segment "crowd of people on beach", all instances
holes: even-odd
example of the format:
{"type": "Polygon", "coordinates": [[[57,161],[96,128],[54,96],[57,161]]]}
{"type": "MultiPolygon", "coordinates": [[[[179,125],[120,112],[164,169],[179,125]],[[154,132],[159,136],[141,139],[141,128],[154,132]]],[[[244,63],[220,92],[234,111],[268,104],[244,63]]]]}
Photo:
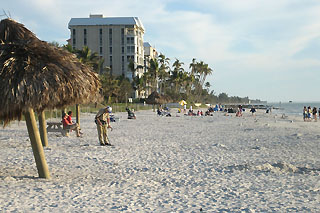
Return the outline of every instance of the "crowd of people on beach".
{"type": "Polygon", "coordinates": [[[317,111],[317,107],[313,107],[309,106],[308,107],[304,106],[303,111],[303,120],[306,121],[310,121],[315,120],[313,121],[317,122],[317,114],[319,117],[320,120],[320,107],[317,111]]]}
{"type": "MultiPolygon", "coordinates": [[[[104,108],[99,110],[99,111],[95,117],[95,121],[97,125],[98,136],[100,145],[104,146],[111,145],[107,135],[108,135],[107,130],[108,128],[112,129],[110,123],[111,122],[115,122],[114,116],[112,121],[111,117],[113,116],[112,112],[112,108],[109,106],[104,108]]],[[[243,109],[242,105],[238,105],[237,111],[232,108],[226,108],[222,105],[218,105],[212,106],[210,105],[205,113],[201,110],[194,111],[191,104],[188,112],[186,108],[187,105],[185,104],[182,109],[178,108],[178,113],[182,113],[188,116],[212,116],[214,112],[218,112],[219,111],[227,113],[225,114],[231,113],[235,113],[236,117],[242,117],[244,109],[243,109]]],[[[62,117],[62,121],[64,128],[70,131],[74,130],[76,134],[79,138],[82,134],[80,131],[80,126],[72,121],[72,110],[67,113],[63,113],[62,117]]],[[[303,111],[303,117],[304,121],[317,121],[317,117],[318,115],[320,120],[320,108],[308,106],[308,107],[304,106],[303,111]]],[[[167,107],[162,108],[161,104],[157,110],[157,116],[164,116],[171,117],[170,109],[167,107]]],[[[127,107],[126,110],[128,113],[128,119],[136,119],[135,115],[133,111],[127,107]]],[[[252,116],[255,116],[256,110],[254,106],[252,106],[249,113],[252,113],[252,116]]],[[[267,109],[266,113],[271,113],[271,109],[267,109]]]]}

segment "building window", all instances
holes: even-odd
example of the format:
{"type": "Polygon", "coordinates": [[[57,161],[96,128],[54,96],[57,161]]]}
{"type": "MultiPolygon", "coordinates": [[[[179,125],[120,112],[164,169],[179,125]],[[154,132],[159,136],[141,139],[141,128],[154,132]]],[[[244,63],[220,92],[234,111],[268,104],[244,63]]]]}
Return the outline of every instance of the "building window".
{"type": "Polygon", "coordinates": [[[122,56],[122,62],[121,67],[122,65],[122,71],[124,71],[124,56],[122,56]]]}
{"type": "Polygon", "coordinates": [[[111,56],[112,52],[112,47],[109,47],[109,53],[111,56]]]}
{"type": "Polygon", "coordinates": [[[123,55],[124,53],[124,47],[121,47],[121,51],[123,55]]]}
{"type": "Polygon", "coordinates": [[[135,52],[135,46],[127,46],[127,53],[129,53],[134,54],[135,52]]]}
{"type": "Polygon", "coordinates": [[[103,47],[100,47],[100,53],[102,56],[103,52],[103,47]]]}
{"type": "Polygon", "coordinates": [[[127,44],[134,44],[134,37],[127,37],[127,44]]]}
{"type": "Polygon", "coordinates": [[[76,37],[75,39],[76,33],[76,29],[73,29],[72,32],[72,38],[73,36],[72,43],[73,49],[75,49],[76,43],[76,37]]]}
{"type": "Polygon", "coordinates": [[[129,53],[134,54],[135,52],[135,46],[127,46],[127,53],[129,53]]]}
{"type": "Polygon", "coordinates": [[[132,55],[127,55],[127,62],[132,61],[134,61],[134,56],[132,55]]]}
{"type": "Polygon", "coordinates": [[[102,29],[100,28],[99,30],[99,34],[100,46],[102,46],[102,29]]]}
{"type": "Polygon", "coordinates": [[[124,45],[124,28],[121,28],[121,45],[124,45]]]}
{"type": "Polygon", "coordinates": [[[84,45],[87,46],[87,31],[88,30],[84,29],[84,45]]]}
{"type": "Polygon", "coordinates": [[[109,29],[109,44],[111,47],[112,43],[112,29],[109,29]]]}
{"type": "Polygon", "coordinates": [[[109,60],[110,64],[109,62],[111,68],[112,64],[112,56],[109,57],[109,60]]]}

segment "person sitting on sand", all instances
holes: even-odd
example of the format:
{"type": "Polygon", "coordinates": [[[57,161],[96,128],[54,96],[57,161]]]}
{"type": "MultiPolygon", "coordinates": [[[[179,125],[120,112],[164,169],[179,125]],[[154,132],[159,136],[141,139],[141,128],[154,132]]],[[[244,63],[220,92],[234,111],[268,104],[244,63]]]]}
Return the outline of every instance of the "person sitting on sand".
{"type": "Polygon", "coordinates": [[[128,119],[136,119],[136,117],[133,111],[132,111],[127,107],[126,106],[126,110],[128,114],[128,119]]]}
{"type": "Polygon", "coordinates": [[[68,116],[67,120],[71,123],[75,123],[72,121],[73,112],[72,111],[68,111],[68,116]]]}
{"type": "Polygon", "coordinates": [[[63,113],[62,117],[63,129],[68,130],[75,130],[77,138],[78,137],[79,137],[83,134],[80,131],[79,125],[76,123],[71,123],[68,119],[69,115],[65,113],[63,113]]]}
{"type": "Polygon", "coordinates": [[[237,117],[241,117],[242,115],[242,106],[240,105],[239,104],[236,114],[237,117]]]}
{"type": "Polygon", "coordinates": [[[255,115],[256,110],[254,106],[252,106],[251,110],[250,108],[250,112],[251,112],[254,117],[255,115]]]}
{"type": "Polygon", "coordinates": [[[157,109],[157,112],[158,116],[164,116],[165,114],[165,112],[161,107],[157,109]]]}
{"type": "Polygon", "coordinates": [[[192,108],[190,109],[189,110],[188,115],[191,116],[195,116],[197,114],[193,112],[192,108]]]}

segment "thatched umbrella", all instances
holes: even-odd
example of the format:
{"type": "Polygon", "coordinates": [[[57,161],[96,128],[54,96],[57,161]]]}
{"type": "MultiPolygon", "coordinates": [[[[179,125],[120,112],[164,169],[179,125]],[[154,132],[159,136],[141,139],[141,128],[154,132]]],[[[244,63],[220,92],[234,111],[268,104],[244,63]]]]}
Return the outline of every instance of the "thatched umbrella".
{"type": "Polygon", "coordinates": [[[34,110],[40,114],[44,109],[63,108],[69,105],[79,104],[93,102],[100,100],[99,90],[101,85],[97,76],[86,66],[79,62],[75,55],[40,40],[30,31],[21,24],[11,19],[5,19],[0,22],[0,120],[4,120],[4,126],[13,120],[21,120],[22,115],[25,115],[28,131],[38,170],[39,176],[47,178],[50,177],[44,156],[43,148],[40,139],[39,132],[35,123],[34,110]]]}
{"type": "MultiPolygon", "coordinates": [[[[164,96],[159,94],[159,93],[155,91],[151,93],[146,100],[147,105],[148,104],[157,105],[168,103],[170,101],[169,98],[168,98],[164,96]]],[[[153,110],[155,110],[154,108],[153,106],[153,110]]]]}

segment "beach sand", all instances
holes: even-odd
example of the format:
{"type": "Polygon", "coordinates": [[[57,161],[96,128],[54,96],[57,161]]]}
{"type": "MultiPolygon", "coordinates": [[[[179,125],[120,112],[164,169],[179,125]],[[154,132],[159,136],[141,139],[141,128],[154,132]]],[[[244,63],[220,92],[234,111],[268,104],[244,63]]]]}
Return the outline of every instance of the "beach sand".
{"type": "Polygon", "coordinates": [[[243,117],[237,118],[234,113],[227,116],[219,112],[211,116],[194,117],[178,114],[172,109],[172,117],[158,117],[154,111],[136,111],[137,120],[127,120],[127,113],[115,113],[115,116],[121,118],[119,122],[112,123],[114,130],[108,134],[114,147],[105,147],[99,146],[94,118],[95,114],[81,114],[81,126],[84,133],[83,138],[77,138],[73,132],[67,137],[63,137],[58,133],[48,133],[49,147],[44,148],[47,161],[52,178],[48,180],[36,178],[38,176],[25,122],[14,122],[4,129],[0,128],[0,212],[16,211],[21,212],[123,212],[199,212],[240,211],[249,212],[292,211],[307,212],[320,212],[320,122],[303,122],[302,118],[290,116],[284,119],[279,116],[258,111],[255,118],[249,112],[245,112],[243,117]]]}

